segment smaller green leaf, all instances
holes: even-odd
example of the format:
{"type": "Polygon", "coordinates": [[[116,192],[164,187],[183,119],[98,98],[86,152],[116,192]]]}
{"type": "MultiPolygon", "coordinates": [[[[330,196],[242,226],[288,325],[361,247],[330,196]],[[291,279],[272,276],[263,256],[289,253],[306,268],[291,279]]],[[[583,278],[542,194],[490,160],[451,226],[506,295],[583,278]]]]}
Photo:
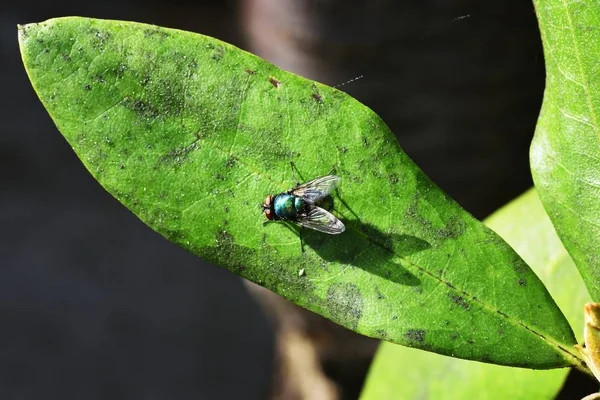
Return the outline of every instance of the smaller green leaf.
{"type": "Polygon", "coordinates": [[[542,107],[530,153],[531,165],[535,185],[542,201],[560,237],[576,264],[591,295],[596,301],[600,301],[600,186],[600,81],[598,77],[598,59],[600,52],[600,8],[597,1],[535,0],[535,5],[544,48],[546,71],[546,85],[542,107]]]}
{"type": "MultiPolygon", "coordinates": [[[[361,400],[438,398],[451,399],[552,399],[560,389],[569,371],[565,369],[546,371],[539,371],[498,366],[467,361],[428,353],[388,343],[382,343],[370,370],[361,400]]],[[[591,299],[574,264],[561,243],[535,191],[530,190],[488,218],[486,223],[510,243],[534,270],[545,284],[575,329],[579,342],[583,339],[583,304],[591,299]]]]}

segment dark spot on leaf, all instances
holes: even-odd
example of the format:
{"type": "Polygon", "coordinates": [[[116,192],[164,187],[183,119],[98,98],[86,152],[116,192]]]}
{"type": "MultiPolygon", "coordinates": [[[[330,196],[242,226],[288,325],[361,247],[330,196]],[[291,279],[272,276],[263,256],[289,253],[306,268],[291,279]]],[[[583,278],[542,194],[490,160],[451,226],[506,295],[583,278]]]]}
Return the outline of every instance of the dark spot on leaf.
{"type": "Polygon", "coordinates": [[[92,86],[89,84],[85,84],[84,86],[84,90],[88,91],[92,90],[92,86]]]}
{"type": "Polygon", "coordinates": [[[216,47],[216,49],[211,58],[216,61],[220,61],[223,57],[224,53],[224,51],[223,47],[219,45],[219,46],[216,47]]]}
{"type": "Polygon", "coordinates": [[[93,78],[93,80],[97,83],[104,83],[106,82],[103,76],[99,74],[96,74],[93,78]]]}
{"type": "Polygon", "coordinates": [[[455,239],[460,236],[464,232],[466,228],[466,224],[460,217],[456,216],[451,216],[446,224],[446,226],[437,230],[437,234],[440,238],[445,239],[455,239]]]}
{"type": "Polygon", "coordinates": [[[160,163],[170,164],[181,165],[186,161],[190,153],[195,150],[199,148],[199,139],[196,139],[190,144],[186,146],[179,148],[174,149],[159,159],[160,163]]]}
{"type": "Polygon", "coordinates": [[[388,338],[388,332],[382,329],[378,329],[374,332],[374,336],[380,339],[384,340],[388,338]]]}
{"type": "Polygon", "coordinates": [[[453,302],[459,306],[467,310],[470,310],[470,306],[469,304],[463,297],[456,294],[449,294],[450,297],[453,302]]]}
{"type": "Polygon", "coordinates": [[[346,146],[341,146],[343,147],[338,147],[338,151],[343,154],[347,153],[348,149],[346,146]]]}
{"type": "Polygon", "coordinates": [[[117,78],[121,78],[124,73],[127,69],[127,67],[125,64],[121,63],[119,65],[114,71],[117,78]]]}
{"type": "Polygon", "coordinates": [[[376,290],[377,298],[378,300],[382,300],[386,298],[385,297],[380,291],[378,287],[376,287],[375,290],[376,290]]]}
{"type": "Polygon", "coordinates": [[[147,37],[157,36],[163,39],[169,36],[169,34],[161,29],[160,29],[157,27],[153,29],[148,29],[144,30],[144,35],[147,37]]]}
{"type": "Polygon", "coordinates": [[[229,207],[224,207],[224,211],[225,213],[229,213],[229,207]]]}
{"type": "Polygon", "coordinates": [[[215,178],[217,180],[224,181],[225,179],[220,173],[216,173],[215,178]]]}
{"type": "Polygon", "coordinates": [[[162,232],[166,239],[175,243],[179,243],[183,241],[185,237],[185,236],[182,232],[175,230],[166,230],[162,232]]]}
{"type": "Polygon", "coordinates": [[[369,141],[367,137],[363,137],[362,140],[363,146],[365,147],[369,147],[370,145],[369,141]]]}
{"type": "Polygon", "coordinates": [[[123,100],[123,105],[128,108],[135,112],[140,118],[147,119],[153,119],[157,118],[160,114],[158,110],[150,105],[144,101],[140,99],[135,99],[127,98],[123,100]]]}
{"type": "Polygon", "coordinates": [[[459,338],[459,334],[455,332],[454,332],[450,334],[450,338],[451,340],[455,340],[459,338]]]}
{"type": "Polygon", "coordinates": [[[225,230],[221,230],[223,231],[219,231],[216,235],[216,239],[217,245],[219,247],[228,247],[234,244],[236,242],[235,241],[234,237],[225,230]]]}
{"type": "MultiPolygon", "coordinates": [[[[449,287],[453,289],[456,289],[455,286],[450,283],[451,282],[444,281],[445,284],[449,287]]],[[[442,274],[443,273],[439,273],[440,277],[442,274]]]]}
{"type": "Polygon", "coordinates": [[[109,40],[110,40],[112,36],[110,32],[102,31],[99,30],[95,28],[91,28],[90,31],[92,34],[92,44],[95,48],[101,52],[103,51],[109,40]]]}
{"type": "Polygon", "coordinates": [[[321,103],[322,101],[322,97],[321,95],[317,93],[313,93],[312,95],[313,99],[314,99],[318,102],[321,103]]]}
{"type": "Polygon", "coordinates": [[[71,61],[71,57],[67,54],[63,54],[62,57],[62,58],[65,62],[69,62],[71,61]]]}
{"type": "Polygon", "coordinates": [[[119,168],[121,169],[125,169],[125,165],[124,164],[120,164],[119,168]]]}
{"type": "Polygon", "coordinates": [[[150,76],[148,75],[144,75],[140,83],[142,86],[146,86],[151,80],[150,76]]]}
{"type": "Polygon", "coordinates": [[[235,166],[237,162],[237,157],[233,156],[228,157],[228,158],[225,163],[226,167],[231,168],[235,166]]]}
{"type": "Polygon", "coordinates": [[[269,77],[269,81],[275,88],[279,88],[279,87],[281,83],[281,82],[272,77],[269,77]]]}
{"type": "Polygon", "coordinates": [[[394,185],[398,183],[399,181],[398,175],[394,173],[392,173],[388,175],[388,179],[390,183],[394,185]]]}
{"type": "Polygon", "coordinates": [[[253,70],[249,69],[245,69],[245,72],[249,74],[250,75],[254,75],[256,72],[253,70]]]}
{"type": "Polygon", "coordinates": [[[349,283],[334,283],[328,288],[326,300],[326,304],[329,310],[332,319],[341,324],[354,330],[356,329],[363,312],[363,299],[360,290],[356,285],[349,283]]]}
{"type": "Polygon", "coordinates": [[[497,313],[502,316],[508,318],[508,315],[503,312],[499,310],[497,310],[497,313]]]}
{"type": "Polygon", "coordinates": [[[523,287],[526,286],[527,286],[527,281],[524,279],[519,279],[518,284],[523,287]]]}
{"type": "Polygon", "coordinates": [[[406,339],[410,342],[415,343],[423,343],[425,339],[426,332],[425,330],[409,329],[404,335],[406,339]]]}

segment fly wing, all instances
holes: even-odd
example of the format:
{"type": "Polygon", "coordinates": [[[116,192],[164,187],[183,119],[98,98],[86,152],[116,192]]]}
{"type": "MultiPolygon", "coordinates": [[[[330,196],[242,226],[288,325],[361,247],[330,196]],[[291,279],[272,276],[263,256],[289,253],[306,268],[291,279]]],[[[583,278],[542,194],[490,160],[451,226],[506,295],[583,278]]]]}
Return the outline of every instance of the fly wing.
{"type": "Polygon", "coordinates": [[[291,190],[291,194],[301,197],[309,203],[313,204],[318,201],[329,195],[331,191],[337,187],[341,179],[337,176],[331,175],[318,178],[297,186],[291,190]]]}
{"type": "Polygon", "coordinates": [[[308,228],[330,234],[339,234],[345,231],[345,227],[343,223],[332,214],[325,210],[314,205],[307,214],[298,218],[296,222],[302,226],[308,228]]]}

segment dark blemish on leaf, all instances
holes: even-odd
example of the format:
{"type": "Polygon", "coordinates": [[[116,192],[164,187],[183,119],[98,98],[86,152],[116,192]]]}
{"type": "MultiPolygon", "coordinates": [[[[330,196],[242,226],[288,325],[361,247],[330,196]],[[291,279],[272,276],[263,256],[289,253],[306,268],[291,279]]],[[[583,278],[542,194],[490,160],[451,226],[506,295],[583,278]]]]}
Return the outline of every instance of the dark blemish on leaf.
{"type": "Polygon", "coordinates": [[[312,98],[316,100],[318,103],[322,103],[322,97],[321,95],[317,93],[313,93],[312,96],[312,98]]]}
{"type": "Polygon", "coordinates": [[[217,50],[215,52],[212,56],[212,59],[216,61],[220,61],[223,56],[224,53],[223,46],[217,46],[217,50]]]}
{"type": "Polygon", "coordinates": [[[490,357],[489,354],[484,354],[482,357],[482,362],[486,362],[486,363],[490,361],[490,357]]]}
{"type": "Polygon", "coordinates": [[[125,71],[126,71],[127,67],[125,64],[121,63],[117,68],[115,71],[115,74],[117,78],[121,78],[125,71]]]}
{"type": "Polygon", "coordinates": [[[92,45],[101,52],[103,51],[105,46],[112,36],[110,32],[103,32],[95,28],[91,28],[90,31],[93,34],[92,45]]]}
{"type": "Polygon", "coordinates": [[[159,36],[162,39],[166,38],[170,35],[168,33],[157,27],[153,29],[148,29],[144,30],[144,35],[147,37],[155,36],[159,36]]]}
{"type": "Polygon", "coordinates": [[[179,148],[174,149],[159,159],[159,162],[165,164],[174,164],[179,166],[183,164],[187,159],[190,153],[195,150],[199,147],[197,138],[190,144],[186,146],[179,148]]]}
{"type": "Polygon", "coordinates": [[[70,55],[66,54],[64,54],[63,53],[62,58],[65,62],[70,62],[71,60],[71,59],[70,55]]]}
{"type": "Polygon", "coordinates": [[[468,302],[461,296],[454,294],[449,294],[450,297],[453,302],[466,310],[470,310],[470,306],[468,302]]]}
{"type": "Polygon", "coordinates": [[[338,147],[338,151],[343,154],[347,153],[348,149],[346,146],[341,146],[343,147],[338,147]]]}
{"type": "Polygon", "coordinates": [[[216,173],[215,178],[217,180],[224,181],[225,179],[220,173],[216,173]]]}
{"type": "Polygon", "coordinates": [[[229,207],[224,207],[224,211],[225,213],[229,213],[229,207]]]}
{"type": "Polygon", "coordinates": [[[144,75],[140,83],[142,86],[146,86],[151,80],[150,76],[148,75],[144,75]]]}
{"type": "Polygon", "coordinates": [[[472,339],[468,339],[467,342],[469,345],[472,345],[476,342],[472,339]]]}
{"type": "Polygon", "coordinates": [[[358,327],[359,320],[362,316],[363,308],[363,299],[360,290],[356,285],[349,283],[333,283],[328,289],[326,299],[326,305],[329,310],[332,319],[341,324],[354,330],[358,327]]]}
{"type": "Polygon", "coordinates": [[[169,196],[168,195],[166,191],[161,191],[159,195],[159,198],[161,199],[165,199],[169,196]]]}
{"type": "Polygon", "coordinates": [[[175,230],[165,230],[163,233],[166,239],[167,239],[172,242],[177,243],[182,243],[185,238],[185,234],[182,232],[175,230]]]}
{"type": "Polygon", "coordinates": [[[521,285],[522,287],[527,286],[527,280],[523,279],[519,279],[518,283],[520,287],[521,285]]]}
{"type": "Polygon", "coordinates": [[[85,84],[84,86],[84,90],[89,91],[93,90],[92,89],[92,86],[89,84],[85,84]]]}
{"type": "Polygon", "coordinates": [[[380,291],[378,287],[376,286],[375,288],[377,296],[378,301],[379,300],[381,300],[385,299],[385,297],[380,291]]]}
{"type": "Polygon", "coordinates": [[[237,162],[237,157],[233,156],[228,157],[225,164],[227,168],[231,168],[235,166],[237,162]]]}
{"type": "Polygon", "coordinates": [[[124,164],[120,164],[119,168],[121,169],[125,169],[125,165],[124,164]]]}
{"type": "Polygon", "coordinates": [[[51,50],[47,47],[43,49],[43,53],[49,53],[50,51],[51,50]]]}
{"type": "Polygon", "coordinates": [[[409,342],[416,343],[423,343],[425,339],[426,332],[425,330],[409,329],[404,335],[404,336],[409,342]]]}
{"type": "Polygon", "coordinates": [[[380,339],[382,339],[384,340],[388,338],[388,332],[382,329],[378,329],[374,332],[374,336],[380,339]]]}
{"type": "Polygon", "coordinates": [[[450,334],[450,338],[451,340],[455,340],[459,338],[459,334],[455,332],[454,332],[450,334]]]}
{"type": "Polygon", "coordinates": [[[367,137],[363,137],[362,140],[363,146],[365,147],[369,147],[370,145],[369,141],[367,137]]]}
{"type": "Polygon", "coordinates": [[[101,83],[101,84],[106,82],[103,76],[99,74],[96,74],[93,78],[93,80],[97,83],[101,83]]]}
{"type": "Polygon", "coordinates": [[[138,99],[125,98],[123,102],[124,106],[130,109],[136,113],[140,117],[144,119],[153,119],[157,118],[160,114],[158,110],[142,100],[138,99]]]}
{"type": "Polygon", "coordinates": [[[279,88],[279,87],[281,84],[281,82],[277,80],[273,77],[269,77],[269,81],[275,88],[279,88]]]}
{"type": "Polygon", "coordinates": [[[497,310],[497,313],[502,316],[506,318],[508,318],[508,315],[503,312],[499,310],[497,310]]]}
{"type": "Polygon", "coordinates": [[[388,179],[391,184],[394,185],[398,183],[399,181],[398,175],[394,173],[392,173],[388,175],[388,179]]]}
{"type": "Polygon", "coordinates": [[[466,228],[466,223],[459,217],[455,216],[451,216],[446,224],[444,228],[437,229],[436,233],[439,238],[446,239],[455,239],[462,235],[466,228]]]}
{"type": "Polygon", "coordinates": [[[249,74],[250,75],[254,75],[256,72],[253,70],[249,69],[245,69],[245,72],[249,74]]]}
{"type": "Polygon", "coordinates": [[[234,244],[235,242],[235,238],[225,230],[217,232],[216,237],[217,246],[219,247],[226,246],[230,246],[234,244]]]}
{"type": "Polygon", "coordinates": [[[445,320],[444,323],[445,326],[449,326],[450,325],[450,321],[449,320],[445,320]]]}

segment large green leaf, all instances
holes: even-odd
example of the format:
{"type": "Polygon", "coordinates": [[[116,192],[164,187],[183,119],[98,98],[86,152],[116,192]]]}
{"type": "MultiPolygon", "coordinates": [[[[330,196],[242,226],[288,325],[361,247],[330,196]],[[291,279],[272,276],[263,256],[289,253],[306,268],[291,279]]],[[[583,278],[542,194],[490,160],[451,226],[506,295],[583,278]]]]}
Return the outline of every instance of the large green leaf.
{"type": "Polygon", "coordinates": [[[598,61],[600,54],[600,8],[596,1],[535,0],[535,5],[543,41],[547,76],[543,104],[531,150],[531,162],[534,179],[540,196],[565,246],[573,258],[593,298],[600,302],[600,186],[600,134],[599,128],[600,106],[600,80],[598,74],[598,61]]]}
{"type": "Polygon", "coordinates": [[[134,23],[66,17],[19,28],[23,60],[34,87],[56,124],[93,176],[111,193],[153,229],[192,252],[276,292],[298,304],[362,334],[457,357],[540,369],[580,364],[571,347],[576,341],[566,320],[536,275],[500,237],[469,215],[430,181],[399,147],[391,132],[375,113],[346,94],[279,69],[261,59],[215,39],[191,33],[134,23]],[[343,178],[336,209],[348,229],[338,237],[304,230],[306,252],[302,253],[297,231],[281,223],[266,224],[260,205],[267,194],[283,192],[294,185],[289,162],[294,161],[303,180],[326,174],[333,168],[343,178]]]}
{"type": "MultiPolygon", "coordinates": [[[[370,371],[362,396],[362,400],[377,399],[417,399],[421,398],[468,399],[553,399],[560,389],[569,371],[565,369],[539,371],[498,366],[456,359],[424,352],[385,342],[379,349],[370,371]]],[[[576,330],[579,341],[583,341],[583,304],[591,299],[573,262],[562,245],[535,191],[531,190],[488,218],[487,224],[511,244],[542,280],[576,330]]]]}

